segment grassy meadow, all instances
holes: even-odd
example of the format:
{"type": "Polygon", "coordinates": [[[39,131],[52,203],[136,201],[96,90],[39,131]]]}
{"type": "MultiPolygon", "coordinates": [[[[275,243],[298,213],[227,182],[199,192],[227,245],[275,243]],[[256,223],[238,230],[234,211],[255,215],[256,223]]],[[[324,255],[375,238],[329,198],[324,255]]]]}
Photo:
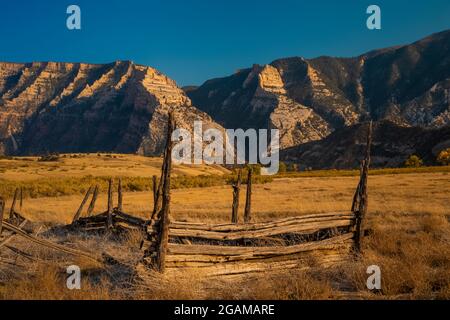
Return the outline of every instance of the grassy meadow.
{"type": "MultiPolygon", "coordinates": [[[[33,231],[41,236],[81,249],[105,252],[120,260],[122,265],[111,270],[91,262],[63,256],[18,240],[10,244],[28,253],[32,252],[32,257],[17,256],[12,253],[0,253],[24,265],[23,269],[0,263],[0,299],[202,299],[206,298],[227,299],[342,299],[348,298],[387,299],[450,299],[450,167],[372,170],[369,179],[369,208],[366,226],[374,231],[364,240],[364,257],[349,264],[329,269],[291,270],[276,274],[271,273],[235,280],[207,281],[200,273],[188,274],[178,279],[165,279],[156,274],[151,284],[135,283],[131,270],[143,253],[139,250],[140,234],[130,234],[127,238],[114,241],[103,236],[75,236],[47,231],[51,227],[66,224],[70,222],[82,199],[82,194],[94,180],[102,185],[95,212],[106,210],[106,181],[108,176],[122,177],[125,186],[124,211],[139,217],[148,217],[152,208],[152,195],[150,191],[150,176],[159,174],[161,159],[127,155],[67,155],[54,162],[39,161],[35,158],[0,159],[0,195],[8,197],[6,209],[11,204],[11,193],[17,185],[28,189],[21,213],[32,222],[33,231]],[[65,266],[76,262],[84,271],[82,290],[65,290],[65,266]],[[366,267],[373,264],[380,265],[382,272],[382,291],[377,293],[369,292],[365,287],[367,276],[366,267]],[[49,260],[59,261],[48,265],[49,260]],[[141,188],[132,187],[133,182],[141,188]]],[[[358,180],[358,170],[340,171],[331,170],[283,174],[253,186],[252,214],[255,222],[299,215],[349,209],[358,180]]],[[[232,189],[226,182],[231,172],[218,166],[175,166],[174,173],[175,188],[172,192],[171,214],[173,219],[208,222],[229,222],[231,214],[232,189]]],[[[246,192],[241,192],[240,211],[242,216],[246,192]]]]}

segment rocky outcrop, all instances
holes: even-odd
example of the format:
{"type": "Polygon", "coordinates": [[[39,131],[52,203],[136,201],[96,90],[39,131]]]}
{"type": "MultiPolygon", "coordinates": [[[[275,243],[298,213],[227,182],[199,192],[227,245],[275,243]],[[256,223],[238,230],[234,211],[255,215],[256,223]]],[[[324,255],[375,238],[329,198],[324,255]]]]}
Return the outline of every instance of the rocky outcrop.
{"type": "Polygon", "coordinates": [[[196,106],[209,114],[217,121],[229,128],[240,127],[278,128],[282,137],[282,148],[322,139],[335,130],[354,125],[369,119],[377,121],[388,120],[402,126],[418,126],[426,128],[440,128],[450,124],[450,31],[444,31],[409,45],[372,51],[355,58],[320,57],[315,59],[305,59],[297,57],[276,60],[265,66],[256,65],[251,68],[241,70],[228,77],[210,80],[196,89],[189,90],[188,95],[196,106]]]}
{"type": "Polygon", "coordinates": [[[196,109],[182,90],[178,88],[175,82],[151,67],[141,66],[128,61],[119,61],[110,64],[102,65],[75,63],[36,63],[22,64],[0,63],[0,154],[34,154],[50,152],[82,152],[109,151],[155,155],[160,154],[163,149],[166,137],[164,133],[168,111],[173,109],[179,126],[192,131],[193,120],[202,120],[205,126],[220,128],[208,115],[196,109]]]}

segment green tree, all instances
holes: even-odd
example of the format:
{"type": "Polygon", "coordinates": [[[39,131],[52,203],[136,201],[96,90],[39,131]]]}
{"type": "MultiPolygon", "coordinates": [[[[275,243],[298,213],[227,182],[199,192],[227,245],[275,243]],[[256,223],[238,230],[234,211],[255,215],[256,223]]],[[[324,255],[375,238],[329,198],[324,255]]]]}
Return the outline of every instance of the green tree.
{"type": "Polygon", "coordinates": [[[405,165],[407,167],[411,167],[409,168],[417,167],[421,167],[423,165],[423,161],[416,155],[412,155],[406,160],[405,165]]]}

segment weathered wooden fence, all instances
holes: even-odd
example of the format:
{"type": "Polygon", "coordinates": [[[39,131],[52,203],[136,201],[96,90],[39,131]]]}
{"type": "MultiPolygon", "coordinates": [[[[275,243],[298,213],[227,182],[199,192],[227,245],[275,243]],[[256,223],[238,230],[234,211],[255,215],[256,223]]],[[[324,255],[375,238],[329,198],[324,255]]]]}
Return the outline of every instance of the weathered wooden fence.
{"type": "MultiPolygon", "coordinates": [[[[144,220],[124,212],[123,203],[122,183],[119,178],[117,189],[117,206],[114,206],[114,182],[111,178],[108,185],[107,210],[98,214],[93,214],[99,191],[99,186],[91,186],[87,191],[69,226],[72,230],[111,232],[133,229],[141,231],[144,237],[141,247],[144,251],[141,265],[146,269],[154,269],[160,272],[176,272],[193,268],[204,271],[209,275],[232,275],[288,268],[305,268],[311,266],[326,266],[349,260],[362,251],[363,227],[368,204],[367,184],[370,161],[370,149],[372,136],[372,124],[369,122],[365,156],[361,164],[360,179],[354,195],[351,210],[345,211],[306,215],[263,222],[252,222],[251,208],[252,186],[252,171],[250,166],[247,170],[246,196],[243,223],[239,223],[239,197],[243,170],[239,170],[236,182],[232,184],[233,192],[233,201],[231,211],[231,223],[214,224],[191,222],[170,221],[170,187],[172,163],[171,159],[172,147],[171,134],[175,127],[174,115],[170,112],[167,130],[167,142],[164,154],[160,180],[153,176],[153,210],[144,220]],[[90,198],[90,202],[85,214],[82,213],[90,198]]],[[[0,231],[5,228],[12,234],[25,235],[20,228],[20,224],[24,219],[16,210],[17,203],[22,203],[22,191],[16,190],[8,221],[3,221],[4,201],[0,199],[0,231]]],[[[47,242],[48,246],[56,248],[53,244],[47,242]]],[[[84,254],[73,250],[73,254],[84,254]]]]}
{"type": "Polygon", "coordinates": [[[251,224],[251,199],[252,171],[248,169],[246,200],[244,216],[244,224],[238,224],[239,193],[241,182],[241,172],[239,172],[237,181],[233,186],[233,199],[231,219],[232,223],[222,224],[212,224],[188,222],[170,221],[170,177],[172,144],[170,140],[171,131],[174,127],[173,119],[170,115],[167,136],[167,142],[159,187],[154,182],[155,205],[151,220],[145,224],[146,234],[143,245],[144,251],[143,264],[148,268],[156,269],[161,272],[191,269],[201,270],[212,276],[219,275],[231,275],[287,268],[302,268],[310,266],[326,266],[350,260],[361,251],[361,243],[363,236],[363,223],[368,204],[367,187],[367,180],[370,161],[370,152],[372,124],[369,123],[365,156],[362,162],[360,178],[353,200],[352,209],[348,211],[308,215],[251,224]],[[163,199],[158,207],[158,199],[163,199]]]}

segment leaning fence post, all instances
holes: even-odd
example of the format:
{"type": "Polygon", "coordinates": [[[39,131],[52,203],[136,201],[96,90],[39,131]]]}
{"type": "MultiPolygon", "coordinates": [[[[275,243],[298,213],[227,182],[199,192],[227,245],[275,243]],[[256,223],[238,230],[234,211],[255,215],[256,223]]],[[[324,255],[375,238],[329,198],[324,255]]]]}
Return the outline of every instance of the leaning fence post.
{"type": "Polygon", "coordinates": [[[358,193],[358,202],[355,209],[355,248],[358,253],[362,252],[362,241],[364,229],[363,227],[364,223],[364,219],[367,213],[368,205],[368,196],[367,189],[368,173],[370,165],[370,156],[372,140],[372,121],[370,121],[368,126],[367,141],[366,145],[365,158],[362,163],[362,168],[360,178],[360,180],[357,191],[358,193]]]}
{"type": "Polygon", "coordinates": [[[171,156],[172,152],[172,142],[171,137],[175,126],[174,117],[172,112],[170,112],[168,122],[166,146],[163,168],[164,183],[162,187],[162,203],[160,223],[160,237],[158,246],[157,261],[157,268],[159,272],[163,273],[165,270],[165,259],[169,237],[169,227],[170,221],[169,217],[170,207],[170,181],[172,162],[171,156]]]}
{"type": "Polygon", "coordinates": [[[112,187],[113,181],[111,177],[109,180],[108,189],[108,193],[107,212],[107,228],[110,229],[113,227],[112,215],[113,211],[113,185],[112,187]]]}
{"type": "Polygon", "coordinates": [[[94,209],[95,205],[98,196],[99,188],[97,184],[94,189],[93,195],[89,206],[87,212],[87,217],[90,217],[94,209]]]}
{"type": "Polygon", "coordinates": [[[11,219],[16,216],[15,213],[16,212],[15,209],[16,203],[19,196],[19,188],[16,188],[14,194],[13,198],[12,203],[9,214],[9,218],[11,219]]]}
{"type": "Polygon", "coordinates": [[[233,190],[233,194],[232,213],[232,217],[231,222],[237,224],[238,222],[238,216],[239,202],[239,198],[241,182],[241,174],[242,172],[240,168],[238,172],[237,180],[232,186],[233,190]]]}
{"type": "Polygon", "coordinates": [[[81,214],[83,207],[84,209],[85,204],[87,201],[91,192],[93,187],[91,186],[90,186],[85,195],[76,213],[73,218],[72,223],[73,224],[78,220],[81,214]]]}
{"type": "Polygon", "coordinates": [[[248,171],[247,185],[246,200],[244,216],[244,223],[249,223],[251,220],[251,204],[252,184],[252,167],[249,166],[248,171]]]}
{"type": "Polygon", "coordinates": [[[118,207],[117,207],[119,212],[122,212],[123,210],[123,203],[122,186],[121,180],[119,177],[118,186],[118,207]]]}
{"type": "Polygon", "coordinates": [[[1,236],[3,224],[3,217],[5,205],[5,201],[1,196],[0,198],[0,236],[1,236]]]}

